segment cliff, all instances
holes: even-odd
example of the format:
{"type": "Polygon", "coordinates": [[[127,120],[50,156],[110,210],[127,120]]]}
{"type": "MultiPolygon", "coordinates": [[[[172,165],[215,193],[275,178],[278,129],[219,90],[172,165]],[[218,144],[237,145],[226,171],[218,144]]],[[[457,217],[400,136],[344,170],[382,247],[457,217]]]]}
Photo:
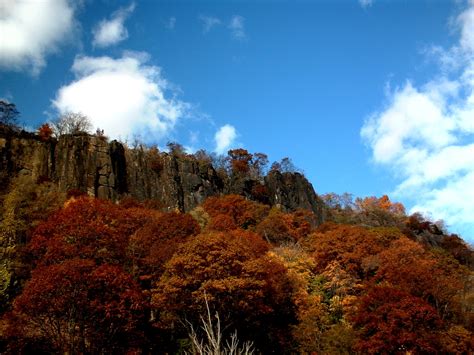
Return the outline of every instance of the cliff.
{"type": "Polygon", "coordinates": [[[5,191],[11,178],[19,174],[31,174],[36,181],[46,180],[53,181],[62,190],[78,189],[92,196],[105,199],[117,200],[125,196],[131,196],[139,200],[151,199],[156,200],[169,209],[177,209],[183,211],[190,211],[210,196],[231,193],[241,194],[250,199],[259,199],[254,192],[256,187],[261,187],[265,194],[264,198],[266,202],[286,210],[301,208],[312,210],[322,222],[322,202],[307,179],[299,173],[281,173],[277,171],[271,172],[263,179],[234,176],[223,176],[217,173],[210,161],[200,160],[192,155],[160,153],[156,150],[141,148],[131,149],[116,141],[109,142],[103,137],[87,135],[65,135],[56,140],[43,141],[33,134],[24,132],[16,132],[3,128],[0,132],[0,189],[5,191]]]}

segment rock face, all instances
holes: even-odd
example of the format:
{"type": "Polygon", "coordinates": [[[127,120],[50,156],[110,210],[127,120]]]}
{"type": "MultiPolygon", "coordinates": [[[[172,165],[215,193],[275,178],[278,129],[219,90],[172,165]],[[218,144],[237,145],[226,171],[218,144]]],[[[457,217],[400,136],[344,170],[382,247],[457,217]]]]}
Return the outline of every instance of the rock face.
{"type": "Polygon", "coordinates": [[[64,191],[77,189],[99,198],[117,200],[124,196],[131,196],[139,200],[157,200],[166,208],[171,210],[190,211],[210,196],[231,193],[241,194],[249,198],[255,198],[252,191],[257,187],[266,190],[266,202],[286,210],[301,208],[312,210],[322,220],[322,202],[316,194],[312,186],[303,175],[296,173],[286,173],[272,172],[261,181],[250,178],[221,178],[210,163],[188,155],[174,155],[141,148],[131,149],[116,141],[108,142],[102,137],[86,135],[63,135],[57,140],[42,141],[33,134],[0,128],[0,174],[1,190],[5,190],[11,177],[21,174],[31,174],[36,180],[45,179],[53,181],[64,191]]]}
{"type": "Polygon", "coordinates": [[[165,206],[170,209],[177,209],[183,211],[189,211],[201,203],[207,197],[219,194],[223,191],[223,184],[211,164],[200,162],[193,158],[188,156],[179,157],[163,153],[158,156],[152,156],[142,149],[126,149],[125,152],[127,183],[127,193],[140,200],[149,199],[159,200],[165,206]],[[154,159],[159,159],[160,168],[157,169],[153,167],[154,159]]]}
{"type": "Polygon", "coordinates": [[[271,171],[265,178],[265,186],[267,187],[269,194],[269,201],[271,205],[281,206],[284,210],[294,210],[300,208],[307,209],[313,211],[319,219],[319,223],[323,223],[323,207],[324,203],[316,194],[312,185],[301,173],[281,173],[277,171],[271,171]]]}
{"type": "Polygon", "coordinates": [[[0,192],[2,192],[8,187],[8,183],[11,177],[20,174],[31,174],[35,179],[39,179],[43,176],[51,176],[54,170],[54,142],[41,142],[35,135],[24,132],[16,133],[4,127],[0,127],[0,192]]]}

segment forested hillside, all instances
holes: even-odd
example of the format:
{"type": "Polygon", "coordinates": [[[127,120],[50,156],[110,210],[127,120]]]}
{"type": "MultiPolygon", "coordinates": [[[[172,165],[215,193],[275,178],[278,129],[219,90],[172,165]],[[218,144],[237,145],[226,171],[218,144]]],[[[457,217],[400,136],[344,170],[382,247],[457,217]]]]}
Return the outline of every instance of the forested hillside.
{"type": "MultiPolygon", "coordinates": [[[[205,153],[187,154],[175,143],[168,154],[153,148],[141,148],[143,165],[155,170],[156,178],[145,195],[135,195],[124,190],[113,196],[99,196],[82,184],[70,189],[58,183],[61,175],[31,173],[38,170],[4,164],[0,230],[1,245],[0,288],[1,305],[0,353],[160,353],[196,353],[208,345],[223,354],[233,347],[234,353],[291,354],[378,354],[382,353],[419,354],[466,354],[474,352],[474,253],[461,238],[446,231],[442,223],[428,220],[419,214],[407,215],[403,205],[391,201],[388,196],[355,198],[348,194],[317,196],[287,159],[266,169],[266,156],[236,149],[220,160],[205,153]],[[200,176],[204,181],[211,175],[223,182],[219,189],[190,204],[168,205],[158,198],[169,175],[161,175],[169,161],[179,164],[188,161],[206,167],[200,176]]],[[[18,138],[17,147],[25,147],[25,141],[52,145],[82,142],[107,139],[81,134],[57,139],[41,134],[18,138]]],[[[6,142],[15,142],[5,138],[3,156],[15,162],[6,142]]],[[[180,186],[176,180],[167,183],[180,186]]]]}

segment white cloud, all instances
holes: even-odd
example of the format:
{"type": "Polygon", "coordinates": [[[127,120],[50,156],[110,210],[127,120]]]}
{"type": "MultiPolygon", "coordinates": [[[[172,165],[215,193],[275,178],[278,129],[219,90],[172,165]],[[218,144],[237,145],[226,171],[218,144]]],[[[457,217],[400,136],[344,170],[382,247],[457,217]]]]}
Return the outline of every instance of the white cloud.
{"type": "Polygon", "coordinates": [[[166,95],[170,86],[162,76],[160,68],[152,65],[146,65],[147,54],[124,53],[122,58],[116,59],[109,57],[76,57],[72,69],[76,77],[74,81],[60,88],[52,104],[60,113],[69,112],[81,112],[90,118],[94,126],[105,130],[105,134],[112,138],[130,139],[139,134],[146,143],[152,143],[164,137],[172,131],[178,120],[184,116],[188,110],[189,105],[175,98],[167,98],[166,95]]]}
{"type": "Polygon", "coordinates": [[[245,19],[241,16],[237,15],[234,15],[231,19],[228,27],[231,31],[233,38],[238,39],[240,40],[245,39],[246,35],[245,32],[244,23],[245,19]]]}
{"type": "Polygon", "coordinates": [[[458,22],[461,26],[461,36],[460,43],[461,47],[467,51],[474,53],[474,0],[470,0],[470,7],[458,17],[458,22]]]}
{"type": "Polygon", "coordinates": [[[360,6],[364,8],[371,7],[373,4],[373,0],[359,0],[359,2],[360,6]]]}
{"type": "Polygon", "coordinates": [[[125,21],[135,9],[135,3],[131,3],[127,8],[121,8],[113,13],[109,20],[104,19],[97,24],[92,31],[94,36],[93,41],[93,45],[99,47],[105,47],[113,45],[122,41],[128,38],[128,32],[124,24],[125,21]]]}
{"type": "Polygon", "coordinates": [[[213,29],[214,27],[222,24],[222,21],[218,18],[210,16],[201,15],[198,17],[202,24],[203,28],[203,33],[207,33],[213,29]]]}
{"type": "Polygon", "coordinates": [[[227,124],[219,128],[214,137],[216,146],[214,151],[219,154],[224,154],[231,146],[234,142],[237,137],[237,133],[235,128],[231,125],[227,124]]]}
{"type": "Polygon", "coordinates": [[[389,92],[389,104],[380,112],[375,113],[365,122],[360,135],[371,148],[374,162],[389,167],[400,181],[395,193],[400,197],[413,202],[414,206],[412,212],[417,210],[430,214],[435,218],[442,218],[456,229],[468,234],[464,237],[474,239],[474,161],[474,2],[457,18],[457,23],[460,27],[460,36],[459,43],[448,50],[436,49],[439,54],[441,70],[439,75],[420,87],[416,87],[409,81],[402,87],[389,92]],[[451,63],[453,70],[447,71],[445,63],[451,63]]]}
{"type": "Polygon", "coordinates": [[[0,0],[0,69],[13,70],[17,71],[26,70],[36,75],[46,66],[46,57],[49,53],[54,52],[63,41],[67,39],[73,31],[75,26],[74,15],[74,8],[68,0],[19,1],[15,0],[0,0]]]}

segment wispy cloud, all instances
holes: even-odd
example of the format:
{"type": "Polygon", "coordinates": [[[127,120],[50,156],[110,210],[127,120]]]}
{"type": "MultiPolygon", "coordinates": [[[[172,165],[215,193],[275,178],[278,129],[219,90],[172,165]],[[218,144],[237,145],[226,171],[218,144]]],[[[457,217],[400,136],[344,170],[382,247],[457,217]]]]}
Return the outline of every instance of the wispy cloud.
{"type": "Polygon", "coordinates": [[[70,1],[62,0],[24,1],[0,0],[0,69],[19,71],[26,70],[34,75],[39,74],[46,64],[46,56],[58,49],[59,45],[75,30],[74,9],[70,1]]]}
{"type": "Polygon", "coordinates": [[[173,97],[168,97],[170,85],[162,75],[159,67],[147,64],[148,56],[144,53],[135,53],[127,52],[120,58],[115,59],[107,56],[99,57],[76,57],[71,71],[75,74],[75,80],[59,89],[53,102],[53,106],[61,113],[70,111],[75,112],[82,112],[90,118],[94,126],[105,130],[105,134],[112,138],[127,139],[139,134],[148,143],[154,143],[170,134],[179,119],[184,117],[189,108],[188,104],[173,97]]]}
{"type": "Polygon", "coordinates": [[[358,0],[361,7],[366,8],[371,7],[373,5],[373,1],[375,0],[358,0]]]}
{"type": "Polygon", "coordinates": [[[113,45],[122,41],[128,38],[128,33],[127,29],[124,24],[126,20],[135,9],[135,3],[131,3],[127,8],[121,8],[113,13],[110,19],[104,19],[97,24],[92,31],[94,36],[93,41],[93,45],[99,47],[107,47],[113,45]]]}
{"type": "Polygon", "coordinates": [[[400,196],[412,201],[416,210],[431,214],[435,217],[442,218],[456,229],[468,234],[466,237],[474,238],[474,159],[474,1],[471,0],[469,7],[458,16],[456,23],[459,27],[459,42],[454,46],[446,50],[437,48],[440,60],[440,70],[438,75],[419,87],[408,81],[403,86],[389,92],[388,100],[389,104],[382,110],[373,114],[366,122],[361,131],[362,137],[372,150],[373,162],[390,167],[400,182],[395,192],[400,196]],[[450,62],[452,70],[447,70],[445,64],[450,62]]]}
{"type": "Polygon", "coordinates": [[[201,23],[202,23],[203,33],[207,33],[209,32],[215,27],[222,24],[222,22],[219,18],[211,16],[201,15],[198,17],[201,23]]]}
{"type": "Polygon", "coordinates": [[[215,141],[215,152],[219,154],[224,154],[232,145],[237,137],[237,130],[231,125],[227,124],[219,128],[214,137],[215,141]]]}
{"type": "Polygon", "coordinates": [[[231,31],[232,36],[236,39],[241,40],[246,38],[245,28],[244,24],[245,20],[242,16],[238,15],[234,15],[231,19],[229,24],[228,27],[231,31]]]}
{"type": "Polygon", "coordinates": [[[165,25],[166,29],[171,30],[173,30],[175,28],[176,24],[176,17],[170,17],[165,23],[165,25]]]}

